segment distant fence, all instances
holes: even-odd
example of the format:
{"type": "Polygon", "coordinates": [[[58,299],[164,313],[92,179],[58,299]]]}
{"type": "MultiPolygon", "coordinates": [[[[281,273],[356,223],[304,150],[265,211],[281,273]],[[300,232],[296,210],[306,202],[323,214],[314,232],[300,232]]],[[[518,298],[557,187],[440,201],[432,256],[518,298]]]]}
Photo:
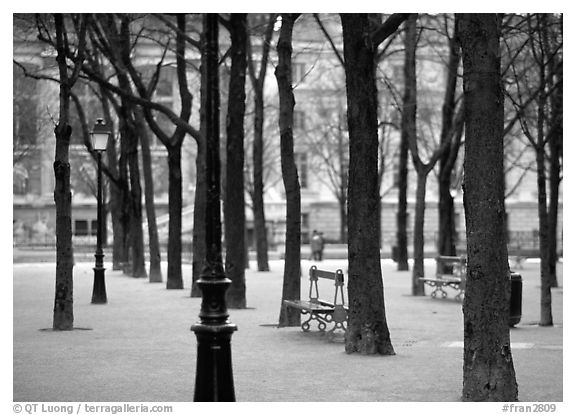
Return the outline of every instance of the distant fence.
{"type": "MultiPolygon", "coordinates": [[[[511,231],[508,235],[508,249],[510,255],[538,256],[539,248],[539,238],[537,232],[525,231],[511,231]]],[[[44,235],[31,238],[14,240],[13,246],[19,248],[55,249],[56,240],[54,235],[44,235]]],[[[96,236],[73,236],[73,246],[76,252],[91,252],[95,249],[96,241],[96,236]]],[[[424,232],[424,243],[426,252],[435,252],[437,244],[438,236],[438,232],[424,232]]],[[[391,251],[392,247],[396,245],[396,236],[394,232],[383,233],[382,240],[382,251],[391,251]]],[[[464,253],[466,248],[464,231],[457,234],[457,251],[464,253]]],[[[190,241],[183,241],[182,246],[182,253],[184,258],[191,257],[192,245],[190,241]]],[[[558,253],[561,257],[563,251],[562,236],[560,236],[557,241],[558,247],[558,253]]],[[[409,248],[412,248],[413,238],[412,231],[407,234],[409,248]]],[[[165,240],[161,245],[162,252],[166,252],[167,244],[165,240]]],[[[326,241],[328,245],[338,241],[326,241]]],[[[283,247],[278,247],[281,251],[283,247]]]]}

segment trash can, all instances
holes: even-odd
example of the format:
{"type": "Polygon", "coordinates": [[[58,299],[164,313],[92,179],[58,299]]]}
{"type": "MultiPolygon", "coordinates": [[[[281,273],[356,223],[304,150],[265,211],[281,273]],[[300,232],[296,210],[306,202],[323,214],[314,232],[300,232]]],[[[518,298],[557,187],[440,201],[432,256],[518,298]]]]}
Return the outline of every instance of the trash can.
{"type": "Polygon", "coordinates": [[[509,320],[509,327],[513,327],[520,322],[522,313],[522,278],[520,274],[513,272],[512,271],[510,275],[511,287],[510,303],[509,320]]]}

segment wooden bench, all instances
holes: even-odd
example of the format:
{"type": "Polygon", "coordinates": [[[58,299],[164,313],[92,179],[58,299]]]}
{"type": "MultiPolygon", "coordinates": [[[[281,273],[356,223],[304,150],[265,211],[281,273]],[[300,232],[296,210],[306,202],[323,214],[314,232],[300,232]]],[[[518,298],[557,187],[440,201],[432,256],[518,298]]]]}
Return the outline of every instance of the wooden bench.
{"type": "Polygon", "coordinates": [[[339,269],[335,272],[320,270],[315,266],[311,266],[309,273],[309,277],[310,283],[308,300],[283,300],[283,306],[299,309],[303,315],[308,318],[301,325],[302,330],[306,332],[310,330],[310,325],[311,321],[316,321],[320,332],[326,332],[327,325],[333,325],[327,333],[333,334],[336,329],[340,329],[346,331],[348,308],[344,303],[344,295],[343,291],[344,283],[344,273],[339,269]],[[332,302],[320,299],[318,284],[319,279],[333,280],[335,288],[332,302]]]}
{"type": "Polygon", "coordinates": [[[448,294],[444,289],[444,287],[449,287],[458,291],[457,295],[454,297],[458,300],[463,300],[464,290],[465,290],[466,268],[466,258],[463,256],[439,256],[435,258],[436,260],[436,274],[435,278],[418,278],[426,284],[434,288],[431,294],[431,297],[435,298],[441,293],[442,298],[446,298],[448,294]],[[452,270],[452,273],[446,273],[447,268],[452,270]]]}

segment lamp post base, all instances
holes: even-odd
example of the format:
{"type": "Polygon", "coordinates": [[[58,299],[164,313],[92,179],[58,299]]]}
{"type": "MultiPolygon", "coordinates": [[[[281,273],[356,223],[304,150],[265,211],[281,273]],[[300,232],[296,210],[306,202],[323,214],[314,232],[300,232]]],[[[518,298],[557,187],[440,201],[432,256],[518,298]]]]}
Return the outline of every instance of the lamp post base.
{"type": "Polygon", "coordinates": [[[91,304],[107,304],[107,298],[105,282],[105,268],[101,267],[94,267],[94,283],[93,288],[92,299],[91,304]]]}
{"type": "Polygon", "coordinates": [[[190,328],[195,332],[197,339],[197,360],[196,379],[194,397],[194,402],[235,402],[235,395],[232,369],[231,348],[230,344],[232,333],[237,330],[236,325],[229,323],[215,326],[199,323],[190,328]]]}

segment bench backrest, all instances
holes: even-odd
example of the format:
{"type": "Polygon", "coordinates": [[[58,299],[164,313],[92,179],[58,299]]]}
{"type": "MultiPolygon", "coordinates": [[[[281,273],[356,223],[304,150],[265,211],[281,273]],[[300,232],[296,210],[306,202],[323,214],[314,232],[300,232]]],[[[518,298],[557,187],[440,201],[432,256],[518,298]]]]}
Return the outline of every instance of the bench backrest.
{"type": "Polygon", "coordinates": [[[309,271],[310,282],[309,295],[310,301],[319,301],[318,279],[320,278],[332,280],[335,282],[334,305],[338,304],[343,305],[344,301],[343,289],[344,283],[344,275],[341,269],[339,269],[334,272],[323,270],[319,270],[316,266],[312,266],[309,271]],[[338,302],[338,297],[340,297],[340,302],[338,302]]]}

